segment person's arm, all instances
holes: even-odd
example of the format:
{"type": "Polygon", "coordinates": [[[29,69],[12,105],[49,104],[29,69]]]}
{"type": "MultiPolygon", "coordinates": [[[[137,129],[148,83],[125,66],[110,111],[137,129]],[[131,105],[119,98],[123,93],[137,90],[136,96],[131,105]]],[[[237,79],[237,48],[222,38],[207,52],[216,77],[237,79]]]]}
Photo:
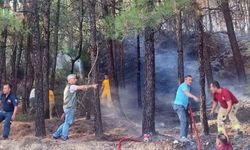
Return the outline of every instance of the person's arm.
{"type": "Polygon", "coordinates": [[[223,123],[224,128],[223,126],[223,133],[227,138],[228,143],[230,140],[228,135],[224,124],[223,123]]]}
{"type": "Polygon", "coordinates": [[[15,121],[16,120],[16,116],[18,107],[16,106],[15,105],[14,110],[12,117],[12,121],[15,121]]]}
{"type": "Polygon", "coordinates": [[[11,117],[12,121],[15,121],[16,120],[16,116],[18,107],[18,98],[16,96],[11,99],[12,103],[14,106],[14,110],[12,115],[12,119],[11,117]]]}
{"type": "Polygon", "coordinates": [[[97,88],[97,84],[93,84],[91,85],[81,85],[77,86],[77,90],[86,90],[90,88],[96,89],[97,88]]]}
{"type": "Polygon", "coordinates": [[[65,114],[63,113],[60,118],[63,122],[65,118],[65,114]]]}
{"type": "Polygon", "coordinates": [[[197,102],[199,102],[199,98],[198,98],[189,92],[188,90],[184,89],[183,91],[185,95],[189,97],[190,98],[191,98],[197,102]]]}
{"type": "Polygon", "coordinates": [[[217,106],[217,103],[219,102],[217,102],[214,100],[213,99],[211,112],[210,114],[213,114],[214,113],[217,106]]]}
{"type": "Polygon", "coordinates": [[[232,109],[232,100],[230,100],[226,102],[228,106],[227,111],[225,115],[226,116],[228,116],[232,109]]]}

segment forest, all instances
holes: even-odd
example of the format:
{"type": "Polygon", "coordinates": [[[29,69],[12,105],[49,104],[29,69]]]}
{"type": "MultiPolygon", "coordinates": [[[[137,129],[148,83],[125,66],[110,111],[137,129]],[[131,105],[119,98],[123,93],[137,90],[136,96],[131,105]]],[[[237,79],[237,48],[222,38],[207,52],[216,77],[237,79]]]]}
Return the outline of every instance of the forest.
{"type": "Polygon", "coordinates": [[[0,149],[64,149],[109,150],[113,149],[164,150],[217,149],[219,137],[217,131],[220,126],[220,114],[223,108],[227,114],[223,116],[223,134],[234,149],[250,150],[250,128],[249,124],[250,110],[250,87],[248,83],[250,75],[250,0],[0,0],[0,66],[1,106],[0,119],[2,128],[0,132],[5,140],[6,120],[6,108],[4,99],[12,101],[10,94],[16,95],[18,103],[13,101],[14,115],[9,121],[10,135],[7,141],[0,139],[0,149]],[[182,91],[190,106],[184,110],[188,118],[181,118],[176,108],[179,90],[185,84],[190,89],[182,91]],[[190,140],[182,141],[179,137],[184,119],[189,120],[190,140]],[[64,138],[64,128],[61,134],[62,141],[56,136],[57,128],[68,123],[69,118],[73,120],[69,125],[69,134],[64,138]],[[66,102],[70,95],[76,108],[67,108],[70,102],[66,102]],[[234,131],[235,122],[232,115],[238,119],[240,126],[234,131]],[[244,135],[239,139],[233,138],[240,130],[244,135]],[[8,85],[11,91],[7,95],[3,88],[8,85]],[[220,90],[229,92],[231,97],[227,98],[220,90]],[[72,92],[71,85],[75,85],[74,96],[72,92]],[[68,109],[74,111],[71,118],[68,109]],[[49,100],[53,92],[53,103],[49,100]],[[234,112],[237,104],[238,113],[234,112]],[[219,109],[217,114],[214,109],[219,109]]]}

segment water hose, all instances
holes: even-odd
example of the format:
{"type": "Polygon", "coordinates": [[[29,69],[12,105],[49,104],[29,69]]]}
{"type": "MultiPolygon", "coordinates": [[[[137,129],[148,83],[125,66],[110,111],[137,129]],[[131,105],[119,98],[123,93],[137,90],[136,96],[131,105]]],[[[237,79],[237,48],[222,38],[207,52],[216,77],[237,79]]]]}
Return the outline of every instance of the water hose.
{"type": "Polygon", "coordinates": [[[121,139],[120,138],[118,145],[118,150],[121,150],[121,146],[122,142],[127,141],[139,142],[143,142],[143,141],[135,138],[131,138],[133,137],[127,138],[126,137],[121,139]]]}
{"type": "Polygon", "coordinates": [[[198,132],[196,125],[196,124],[193,114],[191,105],[190,104],[189,111],[189,112],[193,126],[196,138],[198,145],[198,150],[201,150],[201,142],[198,132]]]}
{"type": "MultiPolygon", "coordinates": [[[[201,142],[198,132],[196,125],[196,124],[193,114],[192,107],[189,107],[189,113],[193,126],[197,142],[198,146],[198,150],[201,150],[201,142]]],[[[139,142],[143,142],[144,141],[135,138],[129,137],[131,138],[128,138],[124,137],[126,138],[121,138],[119,141],[118,146],[118,150],[121,150],[121,146],[122,142],[127,141],[139,142]]]]}

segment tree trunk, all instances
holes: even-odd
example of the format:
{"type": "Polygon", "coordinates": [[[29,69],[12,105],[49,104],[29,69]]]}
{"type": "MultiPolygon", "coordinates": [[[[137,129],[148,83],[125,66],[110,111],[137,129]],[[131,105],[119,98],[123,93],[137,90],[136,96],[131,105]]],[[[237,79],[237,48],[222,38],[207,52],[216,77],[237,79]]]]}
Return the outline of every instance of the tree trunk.
{"type": "Polygon", "coordinates": [[[246,82],[247,78],[246,77],[243,59],[240,51],[236,37],[232,20],[231,12],[229,7],[229,3],[228,0],[222,0],[221,3],[221,7],[220,5],[221,10],[223,13],[226,24],[227,30],[228,35],[232,50],[233,54],[233,56],[237,73],[238,77],[238,80],[241,82],[246,82]]]}
{"type": "Polygon", "coordinates": [[[13,7],[15,13],[17,10],[17,0],[13,0],[13,7]]]}
{"type": "Polygon", "coordinates": [[[54,86],[55,82],[55,78],[56,70],[57,61],[58,47],[58,38],[59,30],[60,14],[61,0],[58,0],[57,3],[56,19],[55,24],[54,42],[54,46],[53,57],[51,63],[52,65],[50,79],[50,88],[54,90],[55,84],[54,86]]]}
{"type": "MultiPolygon", "coordinates": [[[[199,67],[199,73],[200,77],[199,81],[200,87],[200,97],[201,101],[200,106],[200,117],[202,129],[202,132],[206,135],[210,134],[209,133],[209,130],[206,113],[206,102],[205,83],[205,71],[204,67],[205,63],[204,52],[204,35],[203,22],[203,18],[202,13],[199,2],[196,3],[196,23],[198,38],[199,45],[198,46],[198,51],[199,67]]],[[[196,1],[198,0],[194,0],[196,1]]]]}
{"type": "Polygon", "coordinates": [[[29,107],[29,96],[33,86],[34,76],[33,77],[34,70],[31,62],[31,58],[32,42],[32,35],[30,34],[28,34],[27,40],[27,44],[25,52],[25,65],[24,82],[24,93],[22,107],[22,112],[25,113],[27,112],[27,108],[29,107]]]}
{"type": "MultiPolygon", "coordinates": [[[[111,39],[108,40],[109,48],[109,71],[111,94],[112,99],[115,106],[116,109],[117,107],[117,113],[119,113],[119,115],[122,115],[123,113],[120,103],[119,92],[118,81],[117,74],[115,66],[115,57],[114,57],[116,45],[116,41],[111,39]]],[[[114,0],[112,0],[112,6],[111,13],[112,17],[115,17],[115,9],[116,1],[114,0]]],[[[110,25],[114,28],[115,28],[114,24],[110,25]]],[[[113,32],[115,32],[114,29],[113,32]]]]}
{"type": "Polygon", "coordinates": [[[213,73],[211,63],[210,57],[211,53],[210,55],[210,50],[209,45],[207,45],[206,41],[209,41],[210,35],[208,34],[204,34],[204,54],[203,54],[205,59],[204,61],[206,78],[207,80],[207,87],[209,90],[210,86],[210,85],[213,81],[213,73]]]}
{"type": "Polygon", "coordinates": [[[32,45],[34,54],[33,59],[34,66],[35,84],[35,90],[36,88],[35,97],[36,97],[35,102],[35,136],[41,137],[46,135],[45,124],[44,108],[43,93],[43,82],[42,63],[42,52],[40,48],[40,38],[39,21],[38,2],[37,0],[32,0],[32,24],[33,22],[32,29],[33,36],[32,45]]]}
{"type": "MultiPolygon", "coordinates": [[[[30,33],[27,34],[26,47],[24,51],[24,65],[25,69],[24,72],[24,89],[22,107],[22,111],[23,113],[27,113],[27,108],[29,108],[29,99],[30,93],[32,89],[34,80],[34,69],[32,65],[31,59],[32,47],[32,34],[30,33]]],[[[32,25],[32,17],[31,13],[26,13],[27,10],[31,11],[31,6],[29,5],[27,5],[27,1],[25,0],[23,1],[24,13],[24,17],[26,18],[23,23],[23,26],[26,27],[31,27],[32,25]]]]}
{"type": "Polygon", "coordinates": [[[7,27],[5,27],[1,34],[0,43],[0,86],[2,86],[2,83],[6,81],[6,47],[8,32],[7,27]]]}
{"type": "MultiPolygon", "coordinates": [[[[97,39],[96,19],[96,13],[95,9],[96,5],[96,0],[89,0],[89,17],[90,35],[90,41],[91,53],[91,66],[94,67],[91,73],[92,79],[92,83],[98,83],[98,75],[99,69],[98,71],[99,66],[99,62],[97,52],[97,39]]],[[[94,91],[94,99],[93,103],[94,107],[94,112],[95,120],[94,118],[95,130],[95,135],[97,139],[99,139],[103,137],[103,131],[101,113],[100,106],[99,89],[95,90],[94,91]]]]}
{"type": "Polygon", "coordinates": [[[71,66],[72,64],[71,69],[71,74],[75,73],[74,72],[74,67],[75,63],[79,58],[80,60],[80,58],[82,54],[83,48],[83,43],[82,45],[83,41],[83,25],[84,9],[84,2],[82,2],[81,7],[81,13],[79,25],[79,33],[80,37],[79,38],[79,49],[78,54],[75,59],[72,59],[71,62],[72,62],[71,66]]]}
{"type": "Polygon", "coordinates": [[[23,42],[24,38],[23,35],[20,35],[19,46],[17,53],[16,67],[15,71],[16,70],[15,78],[18,79],[18,72],[20,68],[20,66],[23,50],[23,44],[24,40],[23,42]]]}
{"type": "Polygon", "coordinates": [[[248,14],[247,12],[248,22],[248,30],[250,30],[250,0],[247,0],[247,10],[248,14]]]}
{"type": "Polygon", "coordinates": [[[210,0],[207,0],[208,13],[209,23],[209,31],[212,32],[213,32],[213,21],[212,23],[213,20],[212,19],[210,7],[210,0]]]}
{"type": "Polygon", "coordinates": [[[140,54],[141,56],[140,51],[140,36],[138,33],[137,38],[137,93],[138,103],[138,107],[142,108],[140,107],[142,107],[141,91],[141,58],[140,54]]]}
{"type": "MultiPolygon", "coordinates": [[[[144,41],[145,53],[145,62],[144,67],[145,71],[145,75],[144,88],[145,86],[144,93],[143,110],[142,129],[142,134],[149,133],[155,134],[155,57],[154,38],[154,28],[147,26],[145,29],[145,37],[144,41]]],[[[151,12],[154,6],[154,1],[152,0],[147,0],[147,10],[151,12]]]]}
{"type": "Polygon", "coordinates": [[[17,84],[16,81],[17,83],[15,76],[16,78],[15,74],[16,76],[16,58],[18,46],[18,42],[17,42],[18,40],[17,33],[14,33],[13,38],[13,44],[11,57],[10,62],[11,70],[9,78],[9,81],[11,81],[13,87],[12,89],[15,93],[17,88],[17,86],[16,88],[17,84]]]}
{"type": "Polygon", "coordinates": [[[120,70],[121,70],[120,73],[121,82],[119,83],[121,83],[121,87],[124,88],[126,87],[125,78],[125,64],[124,59],[125,61],[124,47],[123,42],[121,42],[121,53],[120,57],[121,55],[120,70]]]}
{"type": "Polygon", "coordinates": [[[118,108],[117,111],[119,114],[121,110],[120,103],[118,87],[117,75],[115,70],[115,66],[114,51],[114,44],[115,44],[113,40],[111,39],[109,39],[108,42],[109,48],[108,46],[109,54],[109,68],[108,66],[109,70],[110,84],[111,96],[115,106],[115,108],[118,108]]]}
{"type": "Polygon", "coordinates": [[[85,91],[87,92],[86,95],[85,99],[86,103],[86,120],[90,120],[91,118],[91,111],[92,109],[91,100],[93,97],[93,92],[91,91],[85,91]]]}
{"type": "Polygon", "coordinates": [[[44,106],[45,114],[45,118],[49,118],[49,99],[48,95],[49,91],[49,68],[50,60],[49,62],[50,44],[50,14],[51,0],[46,0],[45,4],[44,13],[44,21],[45,31],[44,41],[45,45],[44,45],[42,65],[43,79],[43,96],[44,106]]]}
{"type": "Polygon", "coordinates": [[[145,44],[144,42],[145,48],[145,75],[144,88],[145,86],[144,92],[143,113],[143,133],[155,133],[155,58],[154,39],[154,29],[150,27],[146,27],[145,30],[145,44]]]}
{"type": "Polygon", "coordinates": [[[183,83],[184,79],[184,65],[183,54],[183,50],[182,33],[182,14],[181,10],[178,9],[180,8],[176,8],[176,33],[177,49],[177,53],[178,59],[177,57],[178,71],[178,84],[179,84],[183,83]]]}
{"type": "MultiPolygon", "coordinates": [[[[115,110],[118,114],[119,115],[124,115],[120,102],[119,93],[118,79],[117,74],[117,70],[115,64],[115,57],[116,41],[109,38],[107,44],[109,57],[108,68],[110,84],[111,97],[114,105],[115,106],[115,110]]],[[[108,6],[109,6],[108,1],[104,0],[103,2],[105,3],[103,10],[105,11],[103,12],[104,16],[108,16],[110,14],[108,6]]],[[[113,0],[111,2],[111,13],[112,17],[115,17],[115,8],[116,2],[117,1],[113,0]]],[[[115,28],[114,24],[111,24],[112,28],[115,28]]],[[[115,30],[111,31],[114,32],[111,34],[115,34],[115,30]]]]}

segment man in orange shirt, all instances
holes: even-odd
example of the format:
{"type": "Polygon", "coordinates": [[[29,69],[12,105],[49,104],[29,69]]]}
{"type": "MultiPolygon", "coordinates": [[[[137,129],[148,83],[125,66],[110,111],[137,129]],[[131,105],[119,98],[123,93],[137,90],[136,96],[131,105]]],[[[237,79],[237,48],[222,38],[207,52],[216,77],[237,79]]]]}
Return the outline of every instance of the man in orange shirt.
{"type": "Polygon", "coordinates": [[[55,98],[54,93],[52,89],[50,89],[49,92],[49,111],[50,119],[52,119],[53,115],[53,110],[55,106],[55,98]]]}
{"type": "Polygon", "coordinates": [[[104,79],[102,83],[101,94],[101,104],[103,105],[105,104],[105,100],[107,100],[107,104],[108,108],[111,108],[112,106],[112,101],[110,87],[109,77],[108,74],[105,74],[104,77],[104,79]]]}

